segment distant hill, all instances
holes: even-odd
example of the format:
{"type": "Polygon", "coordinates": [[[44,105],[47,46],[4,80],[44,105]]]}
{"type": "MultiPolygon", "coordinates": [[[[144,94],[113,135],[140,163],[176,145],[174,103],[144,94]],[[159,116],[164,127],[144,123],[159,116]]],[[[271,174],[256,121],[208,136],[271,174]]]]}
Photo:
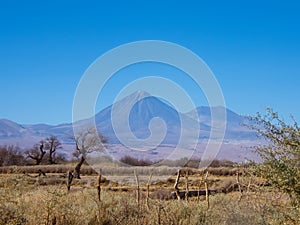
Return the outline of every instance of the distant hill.
{"type": "MultiPolygon", "coordinates": [[[[113,107],[117,111],[115,121],[118,121],[118,130],[121,130],[125,135],[131,136],[125,128],[129,124],[130,129],[135,137],[142,139],[146,138],[150,136],[149,123],[152,119],[157,117],[163,120],[167,130],[166,135],[161,143],[161,147],[168,147],[168,151],[176,146],[181,134],[181,118],[188,127],[188,132],[194,132],[200,125],[199,144],[199,151],[202,151],[209,137],[211,129],[211,107],[202,106],[195,109],[198,116],[194,117],[192,112],[184,114],[176,111],[173,107],[156,97],[142,91],[137,91],[101,111],[95,115],[95,120],[98,130],[108,139],[110,151],[116,155],[123,155],[129,151],[122,151],[122,146],[116,135],[112,125],[111,114],[113,107]],[[123,112],[130,111],[128,120],[123,112]]],[[[54,126],[44,124],[22,125],[16,123],[5,119],[0,119],[0,144],[17,144],[22,148],[29,148],[35,143],[44,138],[51,135],[55,135],[63,144],[66,153],[70,153],[74,147],[72,139],[73,131],[72,123],[67,123],[54,126]]],[[[226,129],[223,151],[227,152],[223,157],[221,148],[221,154],[222,158],[230,159],[237,158],[237,154],[241,154],[241,146],[253,145],[257,142],[256,133],[241,125],[248,122],[246,118],[235,113],[229,109],[225,109],[227,114],[226,129]]],[[[149,153],[151,157],[160,157],[160,151],[155,150],[149,153]]],[[[220,107],[214,107],[215,112],[225,110],[220,107]]],[[[77,123],[85,123],[85,121],[81,121],[77,123]]],[[[160,127],[154,128],[159,131],[160,127]]]]}
{"type": "Polygon", "coordinates": [[[0,122],[0,137],[2,138],[6,138],[21,137],[25,132],[26,134],[27,130],[25,127],[14,122],[6,119],[1,119],[0,122]]]}

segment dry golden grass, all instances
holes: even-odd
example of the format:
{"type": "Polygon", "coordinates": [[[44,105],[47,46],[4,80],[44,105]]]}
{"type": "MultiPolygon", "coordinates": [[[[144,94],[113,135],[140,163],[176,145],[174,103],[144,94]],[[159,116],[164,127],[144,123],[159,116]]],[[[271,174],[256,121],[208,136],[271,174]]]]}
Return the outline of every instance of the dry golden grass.
{"type": "MultiPolygon", "coordinates": [[[[84,176],[79,180],[75,180],[69,193],[65,184],[66,178],[60,177],[62,174],[49,174],[45,177],[33,177],[33,174],[2,174],[0,182],[0,224],[67,224],[104,224],[108,225],[127,224],[150,224],[183,225],[206,224],[300,224],[299,215],[299,209],[293,208],[287,196],[271,191],[266,187],[261,186],[256,189],[244,189],[243,193],[236,191],[226,194],[221,193],[210,196],[210,209],[202,198],[199,202],[196,197],[190,198],[189,201],[167,200],[166,196],[173,190],[175,175],[162,181],[154,176],[150,189],[149,209],[146,205],[146,184],[141,182],[141,200],[138,206],[135,197],[135,187],[130,177],[123,176],[124,182],[119,184],[120,176],[107,176],[107,180],[115,180],[108,182],[103,180],[101,198],[101,202],[98,201],[95,175],[84,176]]],[[[211,187],[229,186],[235,182],[235,177],[209,176],[209,183],[211,187]]],[[[197,173],[189,176],[190,189],[196,188],[201,178],[197,173]]],[[[179,186],[183,190],[185,186],[185,179],[181,179],[179,186]]],[[[247,184],[249,178],[241,178],[241,184],[247,184]]],[[[258,185],[254,181],[253,185],[258,185]]]]}

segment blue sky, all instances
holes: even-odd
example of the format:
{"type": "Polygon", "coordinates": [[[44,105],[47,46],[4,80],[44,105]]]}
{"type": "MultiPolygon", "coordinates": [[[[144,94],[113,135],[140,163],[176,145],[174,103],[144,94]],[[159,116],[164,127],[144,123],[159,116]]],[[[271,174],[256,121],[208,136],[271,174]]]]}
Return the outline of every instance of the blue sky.
{"type": "MultiPolygon", "coordinates": [[[[300,3],[296,1],[80,1],[10,1],[0,1],[0,101],[1,105],[0,118],[6,118],[23,124],[40,123],[56,124],[71,121],[73,97],[78,83],[85,70],[94,60],[107,51],[119,45],[138,40],[163,40],[177,43],[188,48],[200,56],[208,65],[214,73],[220,84],[223,91],[227,107],[240,114],[252,114],[258,111],[263,111],[265,107],[272,107],[286,118],[292,113],[300,122],[300,106],[297,102],[300,98],[300,3]]],[[[102,98],[98,102],[96,111],[109,105],[118,92],[118,88],[132,79],[126,71],[126,79],[120,75],[111,80],[111,86],[107,86],[102,98]]],[[[149,72],[169,74],[172,70],[160,72],[160,67],[145,65],[127,70],[140,76],[149,72]]],[[[206,104],[203,94],[194,90],[191,94],[197,105],[206,104]]],[[[182,85],[193,90],[193,86],[188,79],[178,78],[182,85]]]]}

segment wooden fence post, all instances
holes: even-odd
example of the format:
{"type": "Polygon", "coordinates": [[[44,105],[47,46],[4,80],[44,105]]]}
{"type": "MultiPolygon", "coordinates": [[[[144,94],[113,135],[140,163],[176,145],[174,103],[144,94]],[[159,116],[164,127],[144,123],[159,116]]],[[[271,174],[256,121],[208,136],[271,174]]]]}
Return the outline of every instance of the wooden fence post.
{"type": "Polygon", "coordinates": [[[185,199],[188,203],[189,188],[188,179],[189,174],[187,173],[189,172],[187,168],[185,176],[186,182],[186,188],[185,199]]]}
{"type": "Polygon", "coordinates": [[[203,183],[204,179],[204,173],[201,178],[201,180],[199,180],[198,188],[197,199],[197,203],[199,203],[200,199],[200,195],[201,187],[203,183]]]}
{"type": "Polygon", "coordinates": [[[240,182],[240,176],[239,171],[237,171],[236,176],[236,180],[238,187],[240,195],[238,201],[239,203],[241,200],[243,195],[240,182]]]}
{"type": "Polygon", "coordinates": [[[71,171],[68,171],[67,174],[67,180],[68,178],[67,183],[67,190],[70,191],[71,186],[73,178],[74,177],[71,171]]]}
{"type": "Polygon", "coordinates": [[[101,169],[100,168],[99,175],[97,181],[97,189],[98,197],[98,201],[101,202],[101,175],[102,177],[101,173],[101,169]]]}
{"type": "Polygon", "coordinates": [[[149,211],[149,195],[150,189],[149,191],[151,182],[152,174],[153,174],[151,171],[151,173],[148,180],[147,185],[146,201],[146,206],[149,211]]]}
{"type": "Polygon", "coordinates": [[[210,206],[209,199],[209,193],[207,179],[208,175],[208,171],[207,170],[204,180],[205,187],[206,195],[207,211],[208,210],[210,206]]]}
{"type": "Polygon", "coordinates": [[[180,177],[180,169],[178,169],[177,176],[174,186],[175,192],[178,200],[182,199],[180,198],[180,194],[178,186],[179,181],[180,177]]]}
{"type": "Polygon", "coordinates": [[[134,169],[134,174],[136,181],[137,188],[136,193],[136,201],[138,205],[138,209],[140,206],[140,188],[138,175],[137,175],[135,170],[134,169]]]}

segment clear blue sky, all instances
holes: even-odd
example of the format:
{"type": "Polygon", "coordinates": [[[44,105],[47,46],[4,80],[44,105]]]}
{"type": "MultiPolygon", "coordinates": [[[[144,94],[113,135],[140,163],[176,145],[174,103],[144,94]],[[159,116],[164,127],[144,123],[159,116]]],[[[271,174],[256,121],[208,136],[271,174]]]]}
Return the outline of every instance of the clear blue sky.
{"type": "MultiPolygon", "coordinates": [[[[73,98],[77,84],[86,69],[97,57],[118,45],[133,41],[154,39],[174,42],[184,46],[195,52],[209,65],[222,87],[227,107],[240,114],[251,114],[262,110],[266,107],[271,107],[287,118],[292,113],[300,122],[300,28],[300,3],[296,1],[168,1],[23,1],[9,0],[0,2],[0,106],[1,104],[0,117],[27,124],[36,123],[56,124],[71,121],[73,98]]],[[[107,88],[106,96],[98,105],[97,111],[111,103],[118,87],[123,81],[114,80],[111,88],[107,88]]],[[[197,100],[196,104],[202,104],[202,100],[197,100]]],[[[148,69],[146,65],[142,70],[148,69]]],[[[186,81],[187,88],[190,83],[186,81]]]]}

